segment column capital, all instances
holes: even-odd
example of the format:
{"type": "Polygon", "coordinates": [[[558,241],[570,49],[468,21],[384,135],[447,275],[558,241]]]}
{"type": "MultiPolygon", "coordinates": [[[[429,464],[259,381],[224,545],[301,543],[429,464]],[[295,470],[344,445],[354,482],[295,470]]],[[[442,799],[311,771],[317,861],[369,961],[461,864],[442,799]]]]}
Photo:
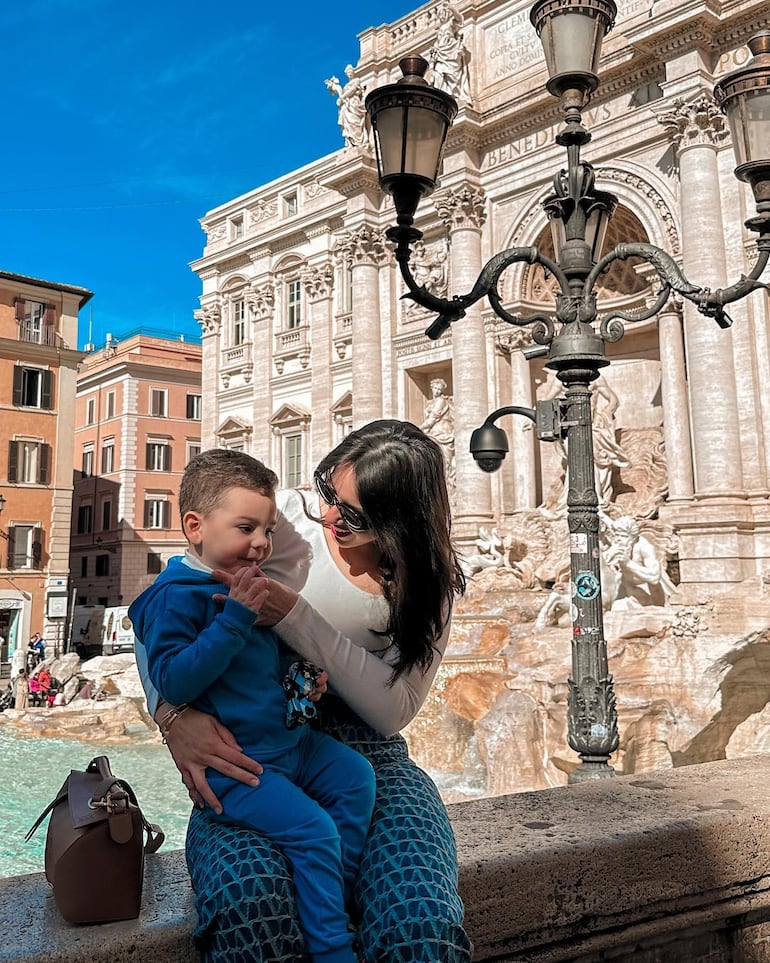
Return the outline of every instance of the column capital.
{"type": "Polygon", "coordinates": [[[384,232],[364,224],[356,228],[340,233],[334,247],[335,256],[352,265],[365,264],[376,266],[383,264],[389,255],[384,232]]]}
{"type": "Polygon", "coordinates": [[[194,318],[201,325],[202,337],[205,337],[218,334],[221,326],[221,307],[217,302],[203,306],[194,312],[194,318]]]}
{"type": "Polygon", "coordinates": [[[274,287],[270,282],[260,286],[255,286],[246,294],[245,299],[251,313],[252,321],[264,321],[272,314],[275,298],[274,287]]]}
{"type": "Polygon", "coordinates": [[[434,205],[439,216],[450,231],[462,228],[472,228],[480,230],[486,219],[485,201],[486,197],[485,192],[477,186],[465,184],[455,188],[442,189],[434,194],[434,205]]]}
{"type": "Polygon", "coordinates": [[[301,274],[303,287],[311,302],[319,301],[331,297],[334,285],[334,271],[330,262],[310,268],[301,274]]]}
{"type": "Polygon", "coordinates": [[[658,122],[666,127],[666,132],[677,152],[689,147],[717,147],[728,137],[726,118],[712,97],[704,93],[692,101],[688,101],[678,98],[671,103],[670,109],[657,115],[658,122]]]}

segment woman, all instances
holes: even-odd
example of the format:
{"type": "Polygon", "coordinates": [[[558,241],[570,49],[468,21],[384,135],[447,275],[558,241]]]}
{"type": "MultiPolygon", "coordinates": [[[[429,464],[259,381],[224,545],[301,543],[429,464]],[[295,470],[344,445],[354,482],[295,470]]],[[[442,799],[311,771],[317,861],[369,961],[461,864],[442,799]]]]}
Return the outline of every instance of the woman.
{"type": "MultiPolygon", "coordinates": [[[[455,846],[445,809],[431,780],[410,760],[400,731],[421,708],[447,645],[452,599],[464,590],[464,579],[450,541],[450,519],[443,458],[440,447],[414,424],[383,419],[351,433],[317,466],[315,495],[283,492],[270,565],[255,573],[269,593],[259,621],[271,625],[292,650],[327,671],[330,691],[321,704],[318,718],[322,727],[367,756],[377,776],[377,802],[355,892],[362,956],[369,963],[467,963],[471,946],[462,928],[462,905],[458,896],[455,846]]],[[[270,843],[250,831],[216,825],[197,809],[191,817],[186,854],[197,897],[199,924],[196,935],[204,961],[256,960],[260,963],[301,960],[304,950],[294,910],[291,880],[281,853],[270,843]]],[[[247,782],[256,780],[259,769],[238,751],[233,739],[216,721],[191,709],[178,713],[158,703],[145,682],[149,702],[195,804],[219,805],[204,779],[207,765],[247,782]]]]}

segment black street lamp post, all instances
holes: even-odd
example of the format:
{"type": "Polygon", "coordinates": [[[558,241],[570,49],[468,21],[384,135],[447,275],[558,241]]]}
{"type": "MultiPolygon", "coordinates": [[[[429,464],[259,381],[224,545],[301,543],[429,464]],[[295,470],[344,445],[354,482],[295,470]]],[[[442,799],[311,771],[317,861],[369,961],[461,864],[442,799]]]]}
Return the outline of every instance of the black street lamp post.
{"type": "Polygon", "coordinates": [[[597,72],[602,40],[612,27],[617,11],[613,0],[537,0],[530,17],[543,45],[549,76],[546,89],[560,100],[565,122],[555,141],[567,150],[567,167],[554,174],[553,192],[544,202],[554,241],[554,261],[534,247],[514,247],[494,255],[483,268],[470,293],[441,299],[416,282],[409,267],[412,244],[423,236],[413,223],[419,201],[435,188],[448,129],[458,110],[453,97],[428,85],[424,78],[428,64],[422,57],[408,57],[400,62],[404,76],[399,82],[373,90],[367,97],[381,187],[393,197],[398,222],[385,233],[396,245],[394,254],[409,292],[405,296],[438,315],[425,332],[430,339],[437,339],[475,303],[485,297],[498,317],[512,325],[532,325],[532,339],[540,348],[526,353],[543,353],[566,390],[564,398],[539,403],[534,410],[510,406],[494,411],[472,435],[471,452],[483,470],[496,471],[508,448],[507,437],[494,422],[504,414],[520,414],[534,420],[539,440],[566,439],[568,459],[568,516],[571,569],[572,664],[569,682],[568,743],[582,758],[570,782],[614,775],[608,759],[618,746],[617,713],[603,630],[598,510],[591,426],[591,383],[608,363],[604,345],[624,336],[623,321],[643,321],[660,312],[674,290],[723,328],[732,324],[723,307],[764,286],[759,280],[770,257],[770,31],[762,31],[749,42],[753,60],[715,85],[715,97],[729,119],[737,160],[736,177],[751,184],[758,212],[745,225],[757,234],[758,257],[751,272],[729,287],[713,291],[690,282],[667,252],[645,242],[622,243],[602,257],[606,229],[617,202],[613,195],[596,189],[593,169],[579,154],[592,137],[582,122],[582,114],[599,82],[597,72]],[[641,312],[612,311],[599,316],[594,288],[599,277],[615,261],[632,258],[650,262],[661,284],[655,302],[641,312]],[[507,312],[497,289],[502,272],[516,262],[540,263],[560,286],[553,313],[521,316],[507,312]]]}

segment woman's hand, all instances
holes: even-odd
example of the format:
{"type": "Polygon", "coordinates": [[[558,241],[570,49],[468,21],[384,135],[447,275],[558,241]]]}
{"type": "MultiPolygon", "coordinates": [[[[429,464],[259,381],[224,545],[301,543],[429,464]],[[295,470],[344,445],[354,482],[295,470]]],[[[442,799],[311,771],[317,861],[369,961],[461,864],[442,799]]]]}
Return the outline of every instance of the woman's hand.
{"type": "MultiPolygon", "coordinates": [[[[205,771],[208,766],[223,774],[251,786],[257,786],[262,769],[261,765],[244,754],[231,733],[212,716],[190,707],[177,716],[164,737],[192,801],[200,809],[207,803],[217,813],[222,813],[222,806],[206,781],[205,771]]],[[[156,711],[156,721],[168,711],[168,704],[161,702],[156,711]]]]}
{"type": "MultiPolygon", "coordinates": [[[[262,599],[262,593],[266,593],[260,604],[260,613],[257,621],[258,625],[272,626],[281,621],[294,607],[299,595],[292,589],[273,579],[267,578],[255,564],[252,574],[253,582],[252,593],[262,599]]],[[[229,587],[233,585],[234,576],[221,570],[212,571],[213,578],[229,587]]],[[[225,601],[228,596],[215,594],[213,598],[217,601],[225,601]]]]}

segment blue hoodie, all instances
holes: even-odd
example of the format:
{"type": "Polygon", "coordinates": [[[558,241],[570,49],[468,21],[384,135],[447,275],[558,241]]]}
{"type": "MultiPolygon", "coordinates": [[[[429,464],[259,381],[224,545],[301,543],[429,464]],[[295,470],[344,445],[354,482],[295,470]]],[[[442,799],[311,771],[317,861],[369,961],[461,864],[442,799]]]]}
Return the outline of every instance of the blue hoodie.
{"type": "Polygon", "coordinates": [[[191,567],[177,556],[148,588],[130,605],[129,614],[137,637],[146,647],[150,679],[163,698],[171,704],[189,703],[217,717],[231,732],[246,754],[264,763],[296,747],[303,736],[304,726],[291,730],[286,727],[287,696],[282,686],[282,666],[278,637],[271,629],[255,626],[255,614],[237,601],[214,602],[213,594],[227,595],[228,589],[205,572],[191,567]]]}

